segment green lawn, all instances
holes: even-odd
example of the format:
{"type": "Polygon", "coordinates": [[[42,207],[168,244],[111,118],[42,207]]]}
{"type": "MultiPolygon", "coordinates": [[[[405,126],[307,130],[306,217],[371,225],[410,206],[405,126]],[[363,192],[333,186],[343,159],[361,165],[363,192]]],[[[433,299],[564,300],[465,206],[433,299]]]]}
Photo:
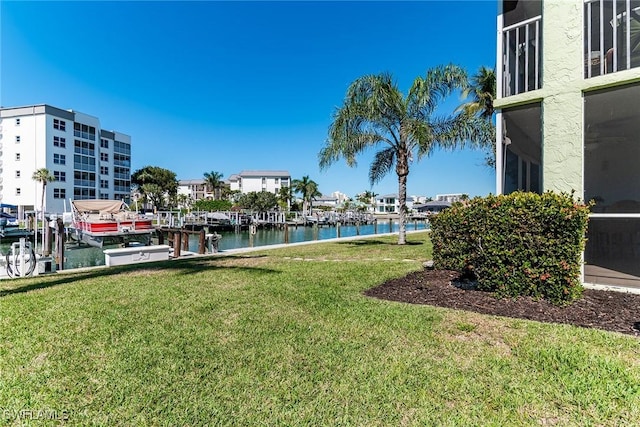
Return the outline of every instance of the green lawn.
{"type": "Polygon", "coordinates": [[[640,419],[640,340],[620,334],[376,300],[361,295],[363,290],[420,268],[432,251],[425,232],[407,236],[410,244],[399,248],[392,237],[291,247],[226,257],[211,257],[0,282],[0,417],[0,424],[58,425],[59,421],[42,421],[48,416],[68,417],[67,425],[257,426],[261,425],[456,426],[554,425],[559,426],[607,426],[636,425],[640,419]]]}

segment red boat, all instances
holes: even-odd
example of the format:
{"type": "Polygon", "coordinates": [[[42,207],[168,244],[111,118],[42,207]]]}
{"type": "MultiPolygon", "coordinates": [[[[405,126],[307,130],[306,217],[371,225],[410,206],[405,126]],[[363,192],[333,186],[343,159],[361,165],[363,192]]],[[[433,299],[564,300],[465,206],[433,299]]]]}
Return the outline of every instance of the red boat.
{"type": "Polygon", "coordinates": [[[101,247],[105,244],[127,244],[131,241],[149,243],[151,235],[154,231],[153,219],[138,214],[130,210],[124,202],[115,200],[102,200],[92,199],[90,200],[72,200],[72,223],[70,227],[74,234],[77,241],[86,243],[91,246],[101,247]]]}

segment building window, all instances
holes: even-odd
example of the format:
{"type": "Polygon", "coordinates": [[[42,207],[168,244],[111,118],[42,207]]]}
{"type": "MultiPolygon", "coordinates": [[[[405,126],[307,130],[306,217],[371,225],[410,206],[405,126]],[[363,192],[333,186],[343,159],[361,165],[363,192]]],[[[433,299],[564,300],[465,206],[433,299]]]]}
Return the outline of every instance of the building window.
{"type": "Polygon", "coordinates": [[[53,197],[56,199],[65,199],[66,197],[66,189],[62,188],[54,188],[53,191],[53,197]]]}
{"type": "Polygon", "coordinates": [[[74,143],[74,152],[78,154],[81,154],[91,156],[95,156],[95,144],[93,143],[80,140],[75,140],[74,143]]]}
{"type": "Polygon", "coordinates": [[[502,121],[504,125],[502,131],[503,146],[502,151],[502,193],[507,194],[517,191],[525,191],[537,193],[542,193],[542,134],[541,107],[539,103],[521,107],[502,110],[502,121]]]}
{"type": "Polygon", "coordinates": [[[57,119],[53,119],[53,123],[54,129],[56,129],[62,131],[66,131],[66,122],[62,120],[57,119]]]}
{"type": "Polygon", "coordinates": [[[16,178],[20,178],[21,174],[20,170],[16,170],[15,172],[15,176],[16,178]]]}
{"type": "Polygon", "coordinates": [[[279,178],[274,178],[274,184],[277,185],[279,184],[279,178]]]}
{"type": "Polygon", "coordinates": [[[21,119],[20,118],[16,118],[15,124],[16,126],[20,126],[21,122],[21,119]]]}
{"type": "Polygon", "coordinates": [[[96,196],[96,191],[95,189],[85,188],[74,188],[74,199],[83,200],[90,199],[94,199],[96,196]]]}
{"type": "Polygon", "coordinates": [[[636,107],[640,94],[640,83],[615,88],[585,93],[584,98],[584,200],[594,200],[595,204],[591,211],[585,253],[584,282],[606,285],[640,285],[640,197],[640,171],[637,166],[640,153],[638,138],[640,134],[640,110],[636,107]]]}
{"type": "Polygon", "coordinates": [[[108,153],[100,153],[100,160],[104,162],[108,162],[109,160],[109,158],[108,153]]]}
{"type": "Polygon", "coordinates": [[[54,164],[66,165],[66,156],[61,154],[54,154],[53,156],[53,160],[54,164]]]}
{"type": "Polygon", "coordinates": [[[74,157],[74,169],[88,171],[96,171],[96,161],[95,157],[84,156],[75,154],[74,157]]]}
{"type": "Polygon", "coordinates": [[[53,145],[56,147],[62,148],[66,148],[66,138],[62,137],[54,136],[53,139],[53,145]]]}
{"type": "Polygon", "coordinates": [[[131,148],[130,144],[118,141],[114,141],[114,152],[122,154],[129,155],[131,154],[131,148]]]}
{"type": "Polygon", "coordinates": [[[104,189],[108,189],[109,187],[109,181],[107,180],[100,180],[100,188],[104,189]]]}
{"type": "Polygon", "coordinates": [[[78,123],[74,123],[74,136],[79,137],[84,139],[95,140],[96,138],[96,131],[95,127],[90,126],[83,124],[78,123]]]}
{"type": "Polygon", "coordinates": [[[21,188],[17,187],[19,188],[16,188],[16,196],[20,196],[21,194],[21,188]]]}
{"type": "Polygon", "coordinates": [[[66,182],[66,172],[62,171],[54,171],[54,177],[55,181],[62,182],[66,182]]]}
{"type": "Polygon", "coordinates": [[[100,174],[103,175],[109,175],[109,168],[106,166],[100,166],[100,174]]]}
{"type": "Polygon", "coordinates": [[[588,78],[640,66],[640,0],[622,1],[614,1],[586,0],[584,6],[584,42],[585,62],[584,77],[588,78]]]}
{"type": "Polygon", "coordinates": [[[94,188],[96,184],[96,174],[91,172],[74,171],[74,185],[81,187],[89,187],[94,188]]]}
{"type": "Polygon", "coordinates": [[[20,161],[21,156],[20,153],[16,153],[15,155],[15,159],[16,161],[20,161]]]}
{"type": "Polygon", "coordinates": [[[21,141],[21,137],[18,135],[16,135],[15,140],[16,143],[20,143],[21,141]]]}
{"type": "Polygon", "coordinates": [[[110,148],[109,147],[109,141],[105,139],[101,139],[100,147],[106,149],[110,148]]]}
{"type": "Polygon", "coordinates": [[[117,166],[130,167],[130,156],[125,155],[121,154],[115,153],[113,157],[113,164],[117,166]]]}

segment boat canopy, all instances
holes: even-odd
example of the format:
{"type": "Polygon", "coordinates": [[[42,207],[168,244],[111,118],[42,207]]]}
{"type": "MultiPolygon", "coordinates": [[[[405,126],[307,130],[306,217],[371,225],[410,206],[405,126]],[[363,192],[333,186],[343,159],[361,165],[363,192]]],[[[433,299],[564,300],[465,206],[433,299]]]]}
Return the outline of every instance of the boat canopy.
{"type": "Polygon", "coordinates": [[[112,213],[114,214],[120,212],[127,207],[124,201],[114,200],[88,199],[90,200],[70,200],[75,210],[79,212],[89,212],[112,213]]]}

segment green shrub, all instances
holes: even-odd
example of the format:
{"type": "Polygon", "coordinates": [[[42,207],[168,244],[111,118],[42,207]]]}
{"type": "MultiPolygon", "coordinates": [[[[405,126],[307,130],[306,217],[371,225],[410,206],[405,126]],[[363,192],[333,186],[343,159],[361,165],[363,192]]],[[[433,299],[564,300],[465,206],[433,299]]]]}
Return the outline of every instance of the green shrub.
{"type": "Polygon", "coordinates": [[[582,253],[584,249],[589,207],[574,200],[573,195],[548,192],[541,194],[517,192],[511,194],[472,199],[464,204],[458,203],[431,219],[434,262],[437,267],[459,271],[464,275],[471,276],[476,280],[478,289],[494,292],[501,297],[529,296],[546,299],[556,304],[567,304],[582,296],[580,270],[582,253]]]}
{"type": "Polygon", "coordinates": [[[208,212],[217,211],[227,211],[231,209],[232,205],[231,201],[225,200],[215,200],[199,199],[194,204],[193,209],[199,211],[210,211],[208,212]]]}

